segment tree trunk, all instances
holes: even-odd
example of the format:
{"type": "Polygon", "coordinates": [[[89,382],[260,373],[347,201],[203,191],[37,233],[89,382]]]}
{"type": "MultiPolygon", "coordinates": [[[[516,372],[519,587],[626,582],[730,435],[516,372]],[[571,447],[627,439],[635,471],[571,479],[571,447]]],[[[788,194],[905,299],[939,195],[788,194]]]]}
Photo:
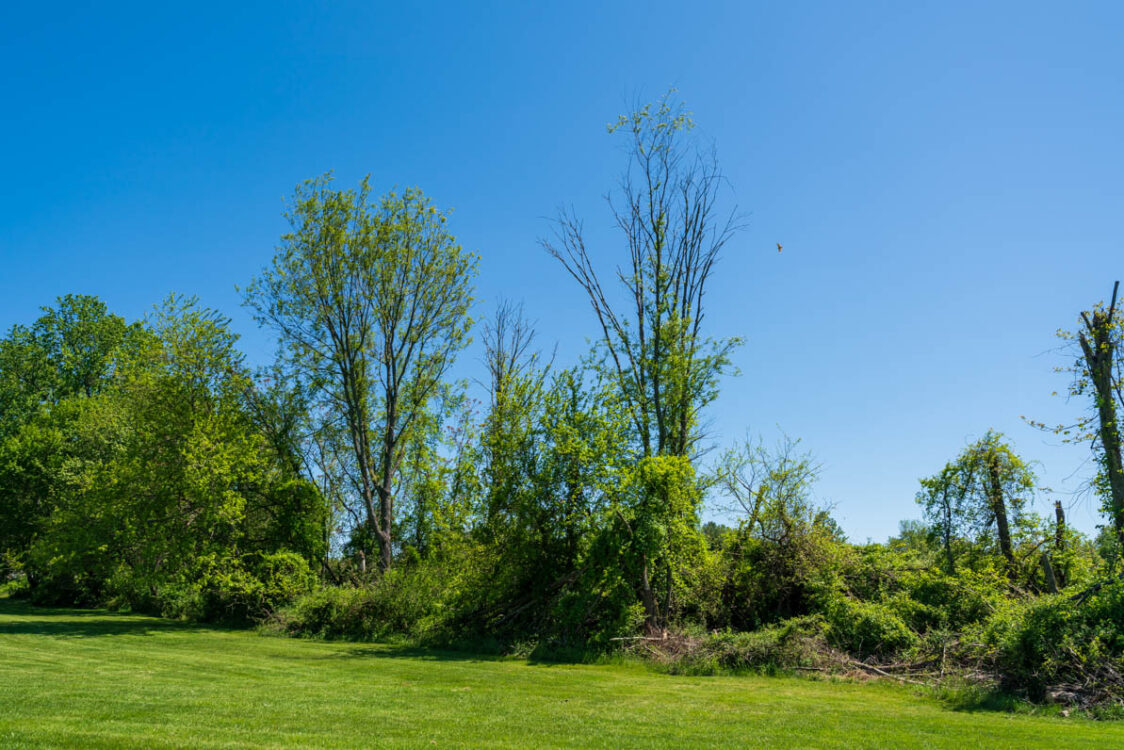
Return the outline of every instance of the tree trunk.
{"type": "MultiPolygon", "coordinates": [[[[393,531],[394,509],[393,484],[396,465],[395,456],[400,436],[397,432],[398,412],[398,391],[389,386],[386,391],[386,420],[382,442],[380,460],[381,477],[377,488],[379,499],[379,528],[376,529],[379,546],[381,572],[386,572],[391,568],[393,561],[393,531]]],[[[394,382],[394,371],[388,363],[387,381],[394,382]]]]}
{"type": "Polygon", "coordinates": [[[998,538],[1001,552],[1006,559],[1010,573],[1014,573],[1015,563],[1011,540],[1005,499],[1004,499],[998,463],[993,456],[989,456],[988,463],[990,504],[996,520],[998,538]]]}
{"type": "MultiPolygon", "coordinates": [[[[1056,519],[1055,528],[1055,554],[1063,552],[1066,548],[1065,535],[1065,530],[1066,524],[1064,511],[1060,500],[1055,502],[1055,515],[1056,519]]],[[[1056,572],[1058,584],[1063,587],[1066,585],[1066,576],[1064,567],[1058,569],[1056,572]]]]}
{"type": "Polygon", "coordinates": [[[1041,555],[1041,561],[1048,591],[1052,594],[1058,594],[1059,590],[1053,567],[1050,560],[1048,552],[1043,551],[1041,555]]]}
{"type": "Polygon", "coordinates": [[[949,490],[946,488],[943,492],[944,516],[945,514],[944,528],[942,533],[944,548],[949,575],[955,575],[955,559],[952,547],[953,527],[952,511],[948,495],[949,490]]]}
{"type": "Polygon", "coordinates": [[[1060,500],[1055,501],[1055,516],[1056,520],[1055,527],[1055,550],[1062,551],[1065,547],[1065,514],[1060,500]]]}
{"type": "Polygon", "coordinates": [[[391,525],[393,518],[393,497],[385,484],[378,487],[380,502],[380,528],[376,528],[376,536],[379,544],[380,562],[380,570],[385,573],[392,565],[392,540],[391,525]]]}
{"type": "Polygon", "coordinates": [[[642,557],[641,584],[641,597],[646,616],[645,627],[649,636],[660,633],[660,614],[658,604],[651,584],[648,557],[646,553],[642,557]]]}
{"type": "Polygon", "coordinates": [[[1086,321],[1092,341],[1082,332],[1078,338],[1085,358],[1088,371],[1096,392],[1099,424],[1099,436],[1104,456],[1104,468],[1110,489],[1109,510],[1118,539],[1124,544],[1124,466],[1122,461],[1121,438],[1118,427],[1115,396],[1113,390],[1113,363],[1115,343],[1112,334],[1111,309],[1108,314],[1094,311],[1091,323],[1086,316],[1086,321]]]}

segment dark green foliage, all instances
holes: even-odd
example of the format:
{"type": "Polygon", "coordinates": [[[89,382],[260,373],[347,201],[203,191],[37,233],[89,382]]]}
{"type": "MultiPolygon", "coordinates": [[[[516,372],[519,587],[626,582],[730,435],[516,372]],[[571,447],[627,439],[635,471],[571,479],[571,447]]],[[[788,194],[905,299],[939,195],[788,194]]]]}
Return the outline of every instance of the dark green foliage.
{"type": "Polygon", "coordinates": [[[17,328],[0,346],[9,356],[19,346],[44,374],[32,379],[16,366],[0,372],[11,401],[13,382],[26,390],[22,404],[35,403],[0,438],[0,518],[8,568],[18,566],[33,600],[40,603],[91,605],[110,603],[143,611],[238,621],[253,619],[310,587],[307,559],[318,563],[325,550],[324,503],[314,485],[302,478],[281,452],[253,407],[257,399],[226,319],[188,300],[172,297],[144,323],[128,326],[95,299],[67,297],[28,331],[17,328]]]}

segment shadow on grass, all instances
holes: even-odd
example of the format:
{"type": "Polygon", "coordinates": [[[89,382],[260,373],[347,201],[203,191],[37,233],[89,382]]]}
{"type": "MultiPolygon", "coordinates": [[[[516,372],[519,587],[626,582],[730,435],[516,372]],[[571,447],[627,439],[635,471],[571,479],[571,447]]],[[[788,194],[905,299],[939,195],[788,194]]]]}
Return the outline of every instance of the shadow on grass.
{"type": "Polygon", "coordinates": [[[971,713],[984,712],[995,712],[1010,713],[1031,711],[1039,707],[1024,699],[997,689],[962,689],[949,692],[938,693],[939,700],[948,708],[955,711],[971,713]]]}
{"type": "Polygon", "coordinates": [[[1064,706],[1046,703],[1041,700],[1030,700],[1028,696],[1018,694],[1005,690],[994,684],[987,685],[961,685],[937,687],[931,693],[946,708],[955,712],[972,713],[998,713],[1036,715],[1063,715],[1064,706]]]}
{"type": "Polygon", "coordinates": [[[409,645],[388,645],[373,644],[365,646],[356,646],[341,652],[340,656],[348,658],[383,659],[401,659],[431,661],[448,661],[491,662],[503,660],[503,656],[467,651],[440,649],[409,645]]]}
{"type": "Polygon", "coordinates": [[[14,617],[19,619],[9,620],[0,619],[0,637],[7,635],[39,635],[57,637],[97,637],[127,635],[150,635],[169,632],[184,632],[223,629],[202,627],[196,624],[137,615],[126,615],[103,610],[89,610],[69,608],[40,608],[23,601],[0,597],[0,618],[14,617]]]}
{"type": "Polygon", "coordinates": [[[543,667],[584,664],[585,665],[607,663],[605,659],[586,653],[571,651],[560,651],[537,649],[528,654],[514,654],[501,652],[492,644],[468,644],[453,647],[423,646],[412,644],[374,643],[369,645],[355,646],[338,654],[346,658],[403,659],[429,661],[491,662],[512,661],[527,665],[543,667]]]}

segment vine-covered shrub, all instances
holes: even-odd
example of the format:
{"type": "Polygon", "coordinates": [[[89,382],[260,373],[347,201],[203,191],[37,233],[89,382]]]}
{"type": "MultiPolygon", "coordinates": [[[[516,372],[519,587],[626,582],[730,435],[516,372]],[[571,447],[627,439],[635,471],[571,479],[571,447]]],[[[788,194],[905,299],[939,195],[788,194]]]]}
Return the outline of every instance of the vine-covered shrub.
{"type": "Polygon", "coordinates": [[[1124,700],[1124,581],[1118,581],[1084,597],[1047,596],[1021,601],[1013,601],[1002,607],[979,629],[977,652],[1001,677],[1006,688],[1023,691],[1033,699],[1042,699],[1050,689],[1077,694],[1093,690],[1100,693],[1089,698],[1124,700]]]}
{"type": "Polygon", "coordinates": [[[246,555],[235,563],[209,560],[196,585],[199,595],[199,620],[233,623],[247,623],[260,620],[314,588],[316,580],[305,559],[295,553],[283,553],[246,555]]]}
{"type": "Polygon", "coordinates": [[[873,602],[865,602],[844,597],[836,597],[826,608],[825,616],[829,626],[827,632],[828,641],[834,646],[862,657],[894,654],[917,644],[918,637],[895,611],[884,604],[873,602]]]}
{"type": "Polygon", "coordinates": [[[292,635],[366,641],[394,637],[429,639],[439,636],[448,618],[454,616],[458,610],[451,604],[460,590],[457,574],[447,565],[434,561],[394,569],[366,585],[342,587],[326,586],[295,599],[291,605],[275,613],[270,627],[292,635]]]}
{"type": "Polygon", "coordinates": [[[237,625],[251,624],[262,620],[283,606],[312,591],[317,586],[317,579],[302,556],[289,552],[270,554],[250,554],[235,558],[208,557],[201,560],[196,574],[182,584],[166,586],[161,590],[155,606],[148,605],[135,591],[118,602],[136,609],[154,609],[164,616],[237,625]]]}

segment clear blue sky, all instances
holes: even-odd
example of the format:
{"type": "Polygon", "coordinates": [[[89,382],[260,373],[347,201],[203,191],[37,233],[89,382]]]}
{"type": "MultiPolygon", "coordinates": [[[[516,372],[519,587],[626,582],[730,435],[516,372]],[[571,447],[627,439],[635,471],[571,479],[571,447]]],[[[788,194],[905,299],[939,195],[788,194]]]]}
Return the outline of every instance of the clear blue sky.
{"type": "MultiPolygon", "coordinates": [[[[4,181],[0,191],[0,328],[34,319],[38,307],[67,292],[94,293],[127,318],[140,316],[171,290],[194,294],[233,317],[252,363],[265,363],[273,347],[269,337],[255,329],[234,291],[267,262],[282,230],[282,200],[299,181],[332,169],[345,186],[369,171],[377,190],[416,184],[454,213],[450,224],[464,245],[481,253],[481,313],[501,295],[524,301],[544,340],[570,361],[596,331],[586,301],[537,244],[557,206],[571,203],[585,217],[607,269],[622,255],[601,199],[622,166],[622,154],[604,126],[631,103],[677,87],[717,152],[750,227],[730,245],[710,298],[714,333],[747,338],[736,359],[743,376],[727,382],[712,425],[720,442],[753,433],[798,435],[825,465],[819,491],[853,539],[883,539],[916,512],[916,484],[990,427],[1005,431],[1050,487],[1074,489],[1091,471],[1084,448],[1063,446],[1022,424],[1019,415],[1064,421],[1083,407],[1049,395],[1064,388],[1054,334],[1123,277],[1124,5],[1117,3],[683,3],[193,3],[181,9],[150,3],[9,4],[0,14],[0,83],[4,181]]],[[[1071,516],[1086,531],[1098,523],[1093,502],[1078,501],[1071,516]]],[[[480,366],[469,352],[462,367],[469,376],[480,366]]]]}

